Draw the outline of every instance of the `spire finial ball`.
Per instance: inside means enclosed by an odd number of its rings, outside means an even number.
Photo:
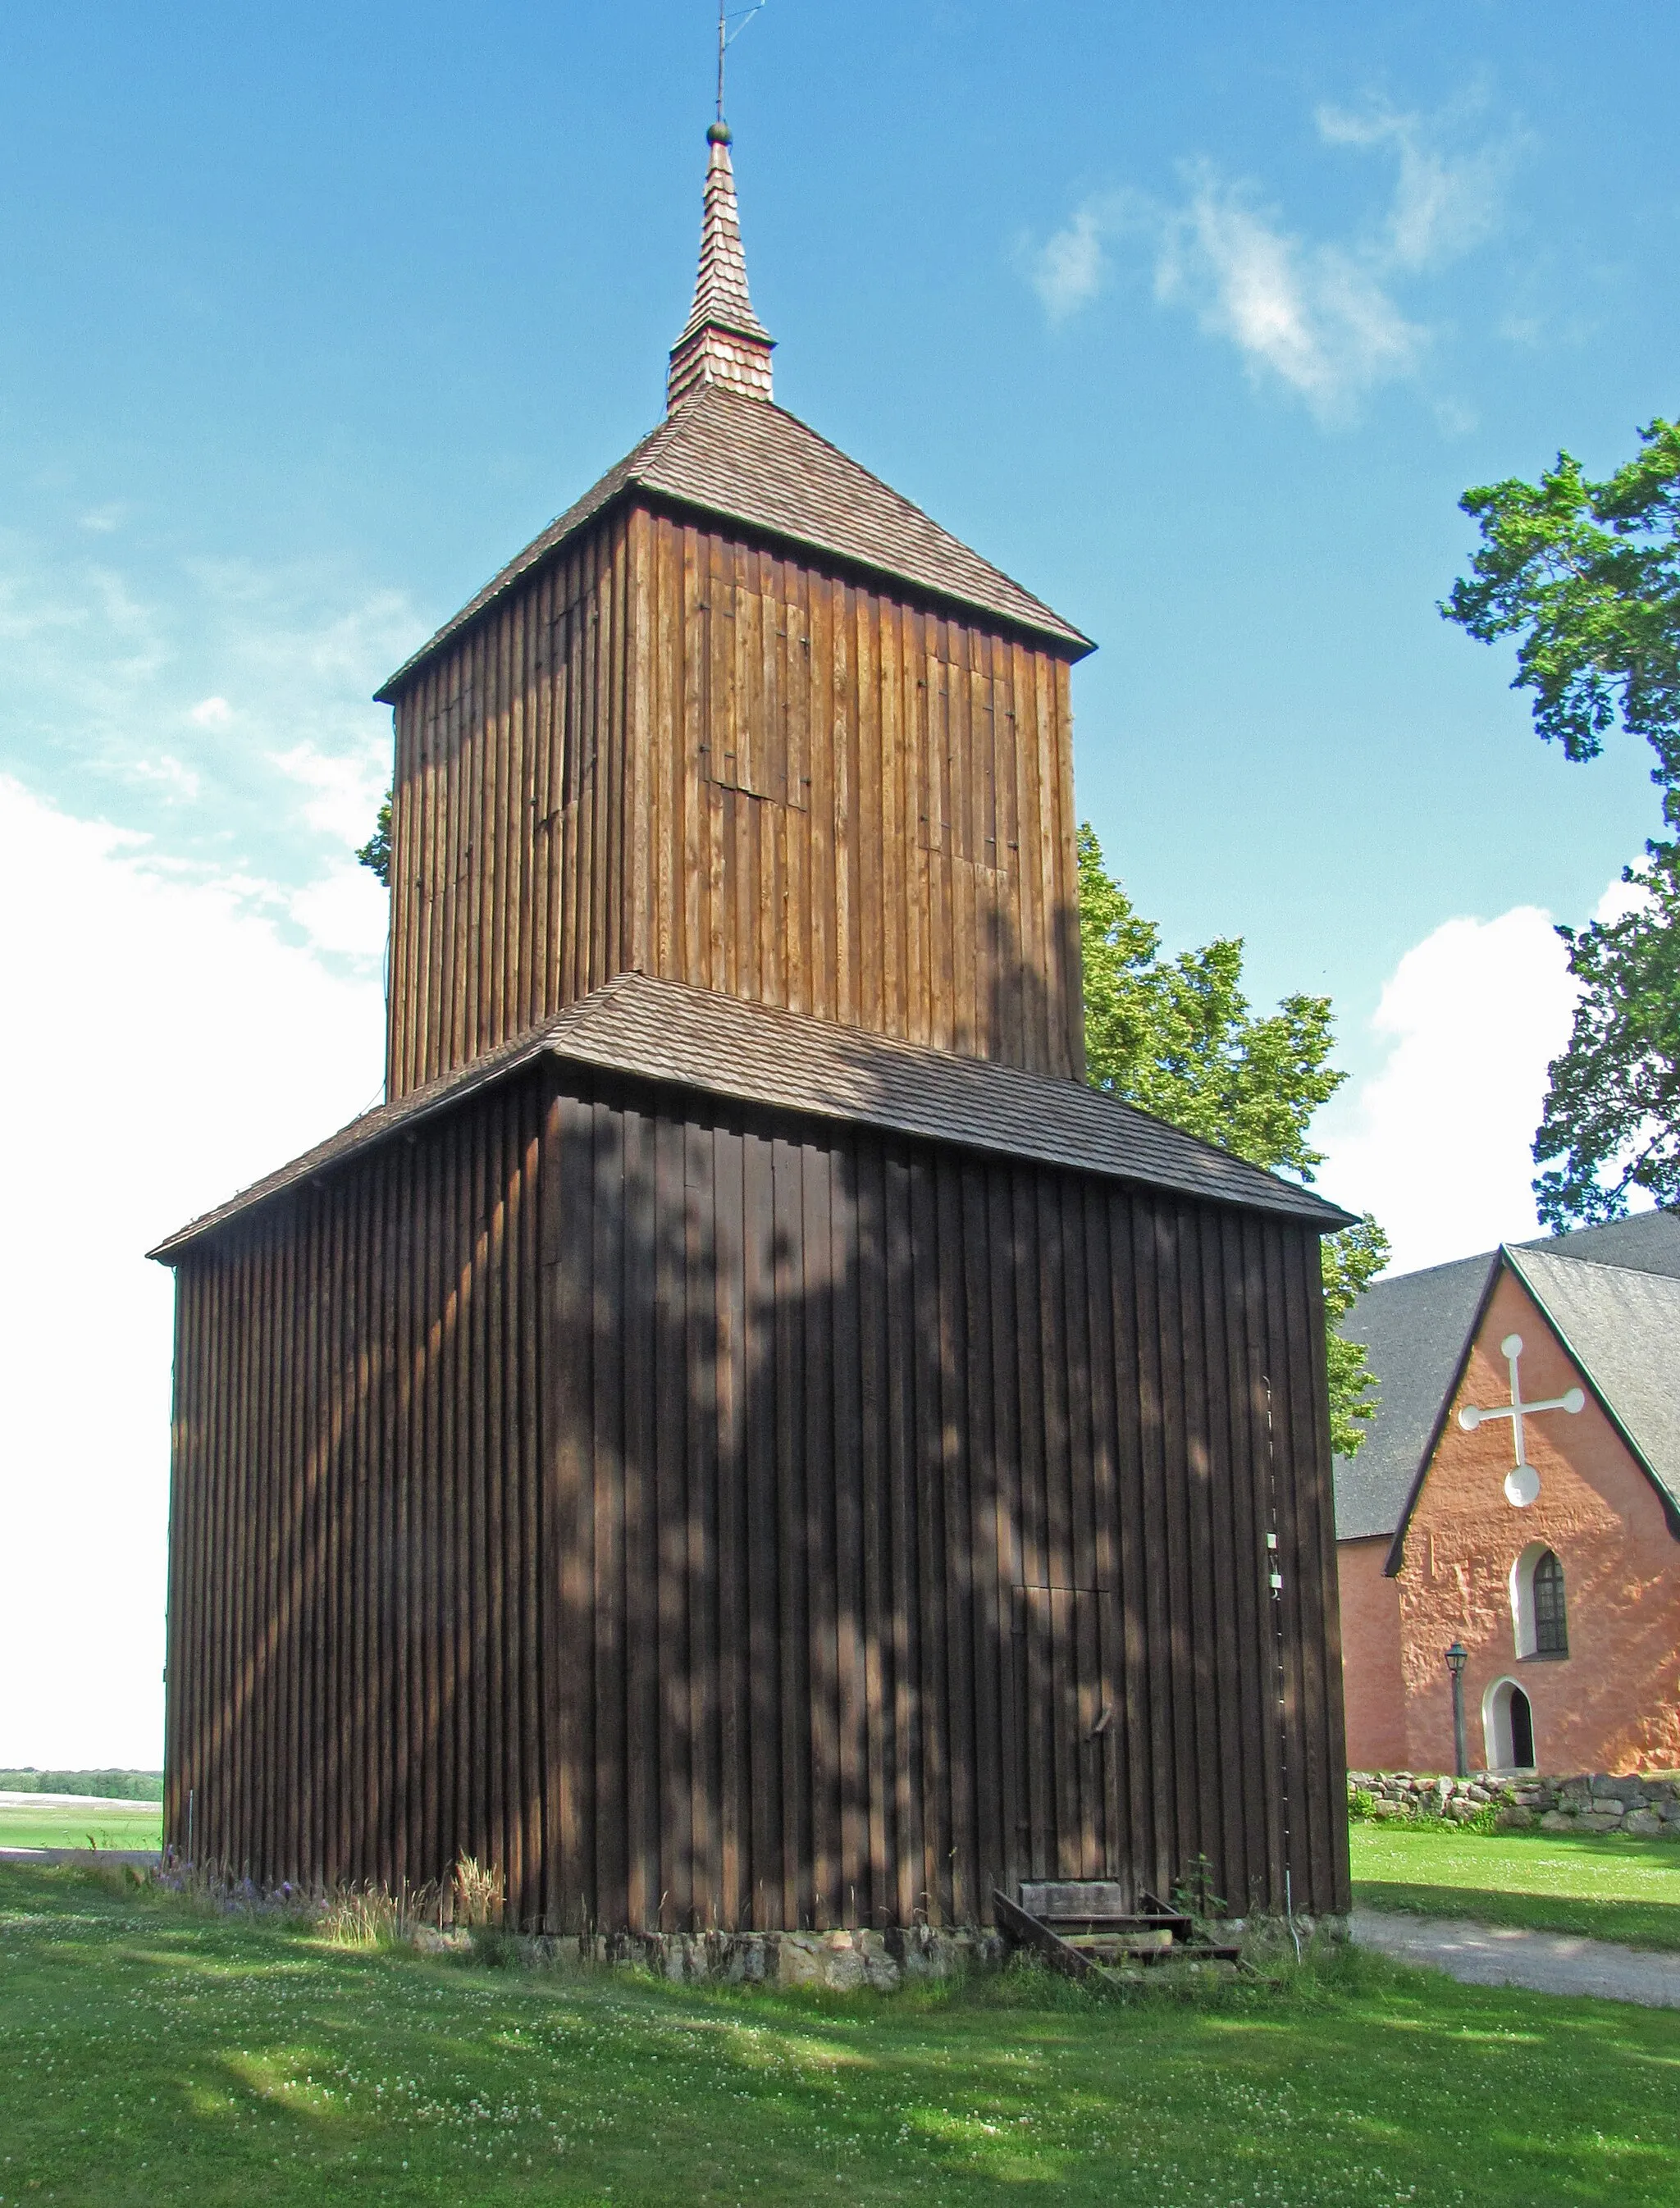
[[[720,118],[709,125],[706,135],[708,143],[729,146],[732,141],[732,134],[728,124]]]

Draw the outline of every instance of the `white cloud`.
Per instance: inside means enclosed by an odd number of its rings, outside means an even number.
[[[154,760],[141,759],[135,761],[129,771],[136,780],[161,786],[170,795],[185,801],[190,801],[198,796],[201,782],[197,772],[171,754],[165,753]]]
[[[1096,297],[1104,285],[1109,270],[1106,243],[1110,225],[1107,202],[1090,202],[1077,209],[1069,223],[1027,256],[1028,274],[1053,321],[1060,321]]]
[[[372,832],[380,801],[388,783],[391,769],[388,740],[383,740],[376,752],[326,754],[307,741],[273,756],[273,764],[292,779],[315,793],[303,805],[303,816],[310,825],[360,848]]]
[[[255,871],[301,890],[366,839],[391,769],[391,716],[369,693],[428,626],[399,597],[325,569],[147,558],[129,567],[89,561],[80,546],[66,553],[0,528],[0,647],[7,646],[8,681],[0,695],[0,772],[12,771],[47,799],[84,812],[120,807],[124,821],[151,832],[153,853],[225,874]],[[195,804],[181,805],[193,777]]]
[[[0,1762],[156,1764],[159,1755],[171,1303],[169,1276],[141,1254],[160,1235],[308,1146],[361,1109],[379,1089],[383,1009],[376,974],[344,978],[284,939],[249,900],[263,885],[169,877],[147,859],[134,835],[67,815],[0,777],[0,929],[12,950],[0,970],[0,1018],[11,1041],[10,1077],[0,1090],[0,1147],[7,1159],[8,1246],[27,1256],[0,1273],[0,1383],[7,1409],[0,1499],[9,1566],[0,1616],[0,1677],[30,1691],[0,1697]]]
[[[1375,105],[1358,112],[1326,106],[1316,117],[1322,139],[1333,147],[1381,153],[1394,160],[1394,185],[1381,216],[1343,239],[1314,238],[1291,226],[1251,183],[1229,178],[1208,161],[1186,165],[1182,195],[1170,205],[1125,191],[1087,199],[1049,239],[1023,252],[1022,266],[1053,322],[1065,321],[1099,296],[1113,273],[1113,245],[1128,231],[1149,237],[1157,299],[1191,307],[1203,330],[1233,342],[1256,375],[1275,377],[1327,422],[1342,417],[1376,385],[1415,374],[1432,333],[1401,305],[1399,290],[1472,249],[1496,229],[1516,139],[1453,153],[1443,144],[1441,127]]]
[[[1518,148],[1512,139],[1454,155],[1437,143],[1422,118],[1374,105],[1359,114],[1325,105],[1316,117],[1321,136],[1329,143],[1362,149],[1392,148],[1398,158],[1396,181],[1386,221],[1388,257],[1396,267],[1419,272],[1456,258],[1484,242],[1498,226],[1505,184]]]
[[[1460,917],[1443,923],[1404,956],[1383,990],[1371,1028],[1391,1044],[1385,1065],[1328,1108],[1315,1131],[1327,1158],[1319,1177],[1325,1193],[1354,1210],[1373,1210],[1394,1242],[1393,1270],[1405,1272],[1538,1233],[1532,1193],[1532,1143],[1546,1088],[1548,1065],[1568,1041],[1577,989],[1549,915],[1523,905],[1487,921]]]
[[[389,897],[369,869],[353,862],[335,867],[317,881],[294,895],[290,901],[291,915],[318,950],[365,959],[382,958],[386,947],[389,919]]]
[[[1368,262],[1337,246],[1309,244],[1286,231],[1242,191],[1205,168],[1198,172],[1188,201],[1166,221],[1155,275],[1158,298],[1191,303],[1204,330],[1232,339],[1253,369],[1270,371],[1305,398],[1321,417],[1334,417],[1373,384],[1411,371],[1426,339],[1426,331],[1405,319]]]

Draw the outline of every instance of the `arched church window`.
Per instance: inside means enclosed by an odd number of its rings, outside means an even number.
[[[1515,1653],[1522,1659],[1564,1659],[1569,1653],[1563,1571],[1558,1557],[1541,1541],[1527,1545],[1513,1564],[1509,1579]]]
[[[1536,1560],[1533,1569],[1534,1654],[1544,1657],[1564,1657],[1569,1653],[1563,1574],[1560,1561],[1549,1549]]]

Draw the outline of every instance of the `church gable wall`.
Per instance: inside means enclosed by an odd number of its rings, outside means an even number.
[[[1503,1484],[1514,1460],[1509,1420],[1500,1419],[1467,1432],[1459,1424],[1459,1409],[1509,1402],[1510,1383],[1500,1342],[1515,1331],[1524,1343],[1520,1365],[1525,1401],[1557,1397],[1583,1380],[1522,1284],[1505,1269],[1492,1295],[1406,1533],[1399,1582],[1406,1714],[1405,1767],[1419,1771],[1452,1768],[1451,1693],[1443,1652],[1457,1637],[1471,1653],[1464,1679],[1467,1754],[1473,1767],[1489,1761],[1482,1712],[1489,1690],[1511,1679],[1531,1701],[1536,1754],[1545,1770],[1619,1770],[1680,1764],[1680,1554],[1651,1482],[1589,1390],[1579,1414],[1550,1412],[1525,1421],[1527,1459],[1539,1476],[1539,1496],[1526,1509],[1511,1506]],[[1514,1565],[1534,1545],[1552,1550],[1563,1565],[1569,1653],[1565,1659],[1519,1655],[1510,1580]]]

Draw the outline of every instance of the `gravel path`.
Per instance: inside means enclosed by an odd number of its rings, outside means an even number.
[[[1680,2007],[1680,1954],[1647,1951],[1591,1939],[1518,1928],[1494,1928],[1467,1922],[1355,1909],[1350,1920],[1353,1940],[1404,1962],[1435,1966],[1462,1983],[1488,1985],[1513,1985],[1550,1993],[1586,1995],[1649,2006]]]

